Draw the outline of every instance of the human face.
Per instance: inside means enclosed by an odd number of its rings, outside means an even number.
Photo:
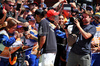
[[[61,14],[61,16],[59,16],[59,24],[63,24],[64,22],[64,18]]]
[[[82,18],[83,24],[84,25],[90,24],[91,18],[90,19],[89,15],[85,14],[83,14],[83,20]]]
[[[8,32],[10,33],[14,33],[15,30],[16,32],[17,25],[14,26],[10,28],[9,28]]]
[[[45,0],[41,0],[41,3],[44,3]]]
[[[53,16],[49,17],[50,20],[53,21],[57,21],[57,16]]]
[[[32,10],[34,7],[34,5],[32,4],[29,5],[30,10]]]
[[[40,21],[40,19],[39,15],[36,15],[34,16],[37,23],[41,22]]]
[[[29,20],[29,24],[33,27],[35,27],[36,20],[35,22],[35,20],[31,20],[30,22]]]
[[[24,32],[24,28],[22,27],[20,28],[19,28],[16,30],[20,33],[23,33]]]
[[[5,8],[9,13],[9,11],[13,11],[14,3],[12,2],[8,2],[5,4]]]

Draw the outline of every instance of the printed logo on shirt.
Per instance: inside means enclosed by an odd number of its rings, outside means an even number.
[[[53,32],[54,32],[55,26],[54,24],[50,23],[49,26],[50,26],[50,30]]]
[[[39,35],[44,34],[48,34],[48,32],[43,32],[42,26],[40,26],[39,31],[38,35],[39,33]]]
[[[39,30],[39,34],[42,34],[42,26],[40,26]]]

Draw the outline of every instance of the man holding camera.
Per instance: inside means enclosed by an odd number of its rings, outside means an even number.
[[[91,25],[90,26],[90,21],[91,19],[88,13],[85,13],[81,15],[83,16],[82,19],[82,25],[80,25],[81,21],[80,23],[76,18],[74,21],[75,25],[73,26],[77,28],[73,28],[75,29],[71,32],[74,33],[78,32],[77,35],[77,39],[75,43],[73,45],[69,54],[69,56],[67,66],[78,66],[76,65],[85,66],[90,66],[91,59],[90,59],[91,45],[91,41],[93,37],[96,32],[96,30],[95,26]],[[68,38],[68,31],[66,30],[65,29],[66,33],[66,34]]]

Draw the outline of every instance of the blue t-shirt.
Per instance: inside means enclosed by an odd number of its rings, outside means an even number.
[[[77,42],[76,40],[76,44],[75,42],[74,45],[72,47],[71,51],[75,53],[75,54],[82,55],[89,54],[91,51],[91,41],[96,32],[96,27],[93,25],[84,25],[86,26],[82,26],[82,27],[84,31],[92,34],[92,37],[88,39],[85,39],[79,31]]]

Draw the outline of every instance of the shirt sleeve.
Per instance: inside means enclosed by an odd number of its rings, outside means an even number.
[[[15,37],[11,37],[10,39],[5,35],[0,35],[0,43],[3,43],[4,46],[8,47],[12,45],[16,40]]]
[[[46,36],[48,33],[47,28],[48,28],[45,22],[42,21],[40,24],[38,32],[39,32],[39,36]]]
[[[90,28],[88,32],[92,34],[94,36],[96,32],[96,27],[94,26]]]

